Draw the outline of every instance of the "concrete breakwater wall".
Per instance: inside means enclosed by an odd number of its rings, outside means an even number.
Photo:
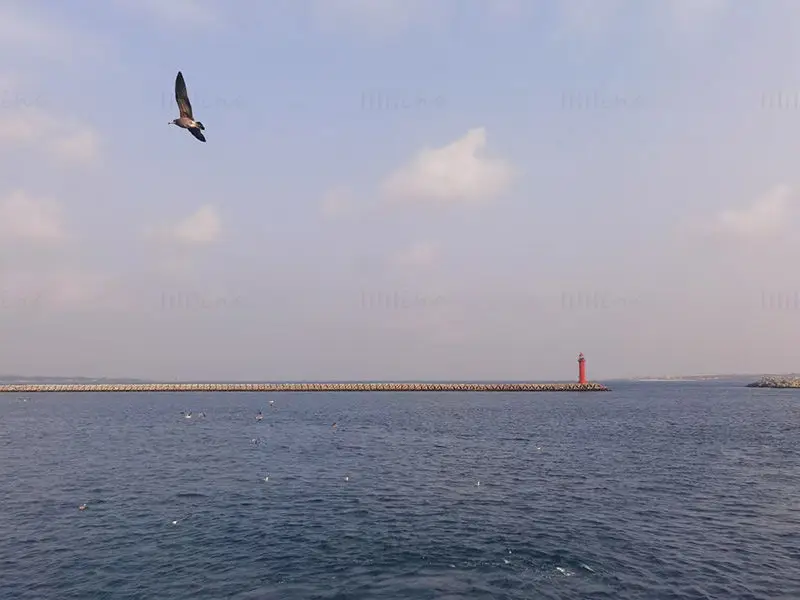
[[[0,393],[77,392],[437,392],[568,392],[611,391],[603,385],[596,383],[409,383],[402,382],[396,383],[365,382],[349,383],[160,383],[108,384],[0,384]]]

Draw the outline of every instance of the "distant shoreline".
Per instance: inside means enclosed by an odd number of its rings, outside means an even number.
[[[145,384],[167,383],[163,380],[126,377],[68,377],[0,375],[0,385],[21,384]],[[663,382],[733,380],[755,380],[765,377],[775,377],[791,379],[800,379],[800,374],[766,375],[762,373],[754,374],[745,374],[672,375],[625,377],[603,377],[601,381],[616,382]],[[457,383],[495,384],[500,383],[535,383],[539,384],[564,383],[573,383],[575,380],[509,380],[483,379],[481,380],[455,380]],[[209,383],[240,384],[284,383],[279,380],[266,381],[262,380],[218,380],[214,381],[202,380],[174,381],[174,383],[182,383],[202,384]],[[429,384],[450,383],[454,380],[442,380],[399,379],[395,380],[382,380],[388,383],[424,383]],[[331,383],[331,381],[309,379],[292,382],[310,384]],[[342,384],[353,384],[364,383],[366,380],[334,380],[333,383]]]
[[[765,374],[710,374],[706,375],[650,376],[645,376],[633,378],[627,378],[624,380],[633,381],[705,381],[730,380],[753,379],[763,377]],[[793,377],[794,375],[790,374],[785,377]]]

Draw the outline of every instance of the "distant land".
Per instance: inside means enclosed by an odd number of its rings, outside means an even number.
[[[89,377],[59,377],[8,375],[0,375],[0,384],[114,384],[167,383],[171,382],[151,379],[127,378]],[[734,380],[756,380],[766,376],[800,379],[800,374],[795,373],[785,374],[714,374],[646,376],[623,378],[603,378],[604,381],[621,381],[664,382]],[[220,380],[212,383],[264,383],[264,380],[239,381]],[[470,383],[499,383],[499,380],[475,380]],[[208,383],[208,381],[200,380],[186,381],[182,380],[181,383]],[[438,383],[440,380],[432,380],[418,381],[414,383]],[[321,383],[316,380],[304,380],[296,383]],[[347,380],[340,383],[358,383],[363,381]],[[395,380],[394,383],[404,383],[411,380]],[[517,380],[504,383],[520,383],[524,380]],[[526,380],[523,382],[536,382],[539,380]]]
[[[110,378],[70,377],[21,376],[15,375],[0,375],[0,383],[5,384],[66,384],[70,383],[79,384],[89,384],[93,383],[100,384],[107,384],[118,383],[122,384],[129,383],[153,383],[152,381],[133,378]]]
[[[627,381],[702,381],[725,380],[750,380],[766,376],[762,373],[759,374],[715,374],[693,375],[657,376],[646,376],[624,379]],[[795,374],[782,374],[777,376],[792,378],[798,376]]]

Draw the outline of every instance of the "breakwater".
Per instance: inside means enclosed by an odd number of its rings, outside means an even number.
[[[0,384],[0,393],[77,392],[578,392],[611,391],[600,383],[462,383],[360,382],[342,382],[340,383],[159,383],[67,384]]]
[[[759,381],[748,384],[746,387],[757,388],[777,388],[782,389],[795,388],[800,388],[800,378],[788,377],[779,377],[768,376],[762,377]]]

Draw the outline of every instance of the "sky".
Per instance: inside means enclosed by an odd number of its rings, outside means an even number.
[[[800,371],[800,69],[800,4],[792,0],[461,0],[238,0],[75,0],[69,3],[0,1],[0,373],[45,376],[135,377],[159,380],[569,380],[577,377],[577,354],[585,353],[589,379],[707,373],[778,373]],[[173,83],[179,69],[184,75],[196,118],[205,124],[206,145],[168,122],[177,117]]]

